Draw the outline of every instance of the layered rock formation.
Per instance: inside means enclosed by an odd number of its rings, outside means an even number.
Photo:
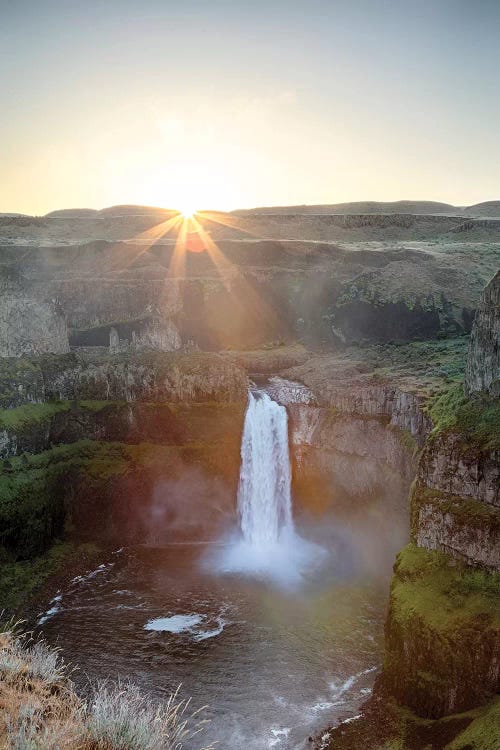
[[[498,274],[485,292],[476,320],[467,365],[468,391],[475,391],[476,399],[468,403],[456,389],[439,399],[431,413],[438,422],[424,446],[411,496],[412,543],[399,557],[395,567],[386,630],[386,656],[384,666],[384,682],[397,699],[423,717],[436,718],[467,710],[488,700],[500,689],[500,621],[498,613],[500,554],[500,470],[499,401],[488,398],[493,395],[491,386],[499,377],[498,359],[492,355],[500,346],[498,312],[490,302],[496,298]]]
[[[69,351],[69,345],[67,327],[61,309],[50,299],[36,299],[28,285],[21,283],[8,275],[0,277],[0,357],[20,357],[24,355],[35,355],[49,352],[60,353]]]
[[[259,348],[272,342],[300,340],[307,345],[337,347],[354,342],[408,340],[458,334],[469,331],[480,292],[500,262],[499,244],[500,227],[464,227],[463,217],[404,214],[363,214],[251,213],[243,215],[202,214],[199,218],[203,233],[199,238],[201,252],[174,253],[178,233],[168,230],[171,211],[117,209],[82,215],[69,213],[30,222],[7,218],[0,225],[0,263],[29,280],[35,300],[56,299],[68,323],[71,346],[108,346],[113,335],[113,347],[132,346],[174,349],[191,341],[202,349]]]
[[[470,348],[465,377],[465,388],[469,395],[482,392],[486,392],[493,397],[500,398],[500,272],[499,270],[484,291],[479,303],[471,334]]]

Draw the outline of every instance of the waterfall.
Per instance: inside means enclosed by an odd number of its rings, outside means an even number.
[[[291,493],[291,478],[288,439],[288,424],[286,408],[272,400],[266,392],[250,392],[244,426],[241,449],[241,465],[238,495],[238,509],[241,531],[244,539],[251,545],[265,545],[278,542],[281,532],[293,532]]]
[[[276,402],[264,391],[249,392],[241,446],[241,463],[237,502],[239,525],[238,532],[226,539],[222,547],[209,561],[210,568],[218,573],[230,573],[266,579],[283,588],[296,587],[302,583],[305,576],[325,560],[326,554],[324,549],[302,538],[295,530],[292,514],[291,475],[288,439],[287,413],[285,408]]]

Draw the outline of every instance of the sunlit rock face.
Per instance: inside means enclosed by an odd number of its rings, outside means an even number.
[[[500,271],[498,271],[484,291],[478,306],[472,330],[469,352],[466,369],[465,385],[468,395],[484,391],[494,397],[500,397]]]
[[[57,353],[63,353],[69,351],[68,333],[65,321],[60,309],[52,300],[37,300],[25,285],[10,279],[0,278],[0,357],[20,357],[24,355],[44,354],[48,352]]]
[[[396,423],[399,418],[405,427],[408,422],[399,408],[389,409],[401,402],[393,394],[390,401],[384,389],[377,388],[378,399],[368,387],[366,392],[360,391],[360,385],[333,366],[330,373],[333,390],[325,391],[318,382],[312,379],[317,388],[312,389],[300,382],[279,377],[271,377],[268,388],[269,392],[278,402],[286,406],[289,417],[289,432],[293,461],[293,478],[295,503],[298,511],[324,512],[335,508],[368,505],[383,498],[389,506],[405,512],[409,484],[414,475],[416,440],[404,441]],[[303,377],[308,368],[299,366],[289,371]],[[407,539],[403,532],[402,543]],[[414,420],[415,430],[419,420]],[[329,396],[336,405],[330,404]]]
[[[110,340],[109,348],[111,353],[116,353],[129,350],[138,351],[145,351],[149,350],[160,351],[174,351],[180,349],[182,345],[181,337],[177,328],[171,320],[157,317],[146,321],[135,329],[132,326],[129,338],[121,339],[119,332],[114,326],[110,328],[109,336]]]

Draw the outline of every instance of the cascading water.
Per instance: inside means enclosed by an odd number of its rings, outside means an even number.
[[[251,391],[249,395],[241,446],[241,464],[238,494],[239,531],[222,550],[213,564],[218,572],[235,573],[269,579],[281,586],[294,586],[301,582],[305,573],[325,559],[325,550],[303,539],[295,530],[292,514],[291,477],[288,438],[288,424],[286,408],[273,401],[265,391]]]
[[[238,508],[241,531],[244,539],[248,544],[258,546],[278,543],[281,534],[293,533],[291,494],[291,478],[288,439],[287,413],[285,408],[274,401],[264,392],[250,392],[243,433],[241,451],[241,465],[238,496]]]

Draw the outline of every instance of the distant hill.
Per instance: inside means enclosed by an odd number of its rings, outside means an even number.
[[[260,207],[252,209],[244,209],[231,212],[237,215],[244,215],[249,213],[270,214],[386,214],[450,214],[460,214],[462,210],[450,204],[431,201],[419,201],[403,200],[394,202],[384,202],[368,201],[331,204],[307,205],[268,207]]]
[[[364,201],[328,204],[281,206],[265,206],[246,209],[238,209],[228,213],[234,216],[247,216],[270,215],[280,216],[305,215],[309,216],[320,215],[414,215],[429,216],[434,215],[479,218],[500,218],[500,200],[485,201],[471,206],[456,206],[447,203],[431,201],[403,200],[390,202]],[[156,217],[160,220],[178,214],[178,210],[154,206],[126,204],[108,207],[98,210],[87,208],[62,209],[46,213],[44,219],[89,219],[138,217],[145,216]],[[8,218],[27,217],[27,214],[0,213],[4,221]],[[208,210],[204,213],[210,213],[224,215],[226,212]]]
[[[89,218],[96,215],[99,212],[95,209],[85,208],[76,208],[74,209],[67,209],[55,210],[50,212],[45,215],[45,218]]]
[[[489,201],[483,202],[470,206],[466,207],[463,211],[465,215],[470,216],[495,217],[500,217],[500,200],[495,201]]]
[[[118,205],[105,208],[97,212],[99,216],[111,217],[141,215],[153,215],[158,214],[163,216],[173,214],[179,212],[172,209],[151,206],[131,205],[125,204],[123,205]]]

